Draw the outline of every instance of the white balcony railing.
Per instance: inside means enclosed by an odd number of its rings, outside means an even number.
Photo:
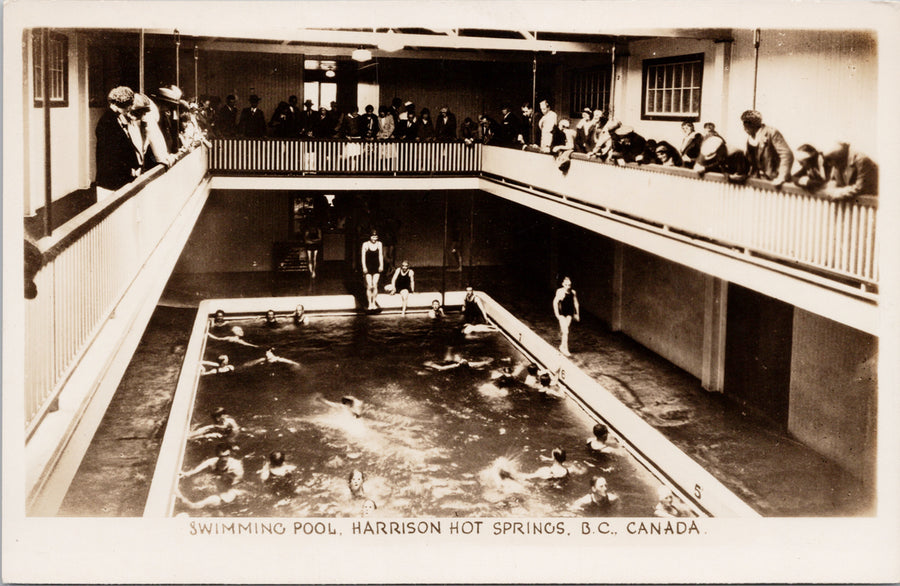
[[[186,155],[167,171],[160,166],[121,189],[109,198],[92,206],[59,228],[52,236],[41,239],[37,244],[44,256],[44,265],[35,277],[38,293],[36,299],[25,301],[25,345],[25,421],[29,434],[50,406],[71,370],[105,321],[113,315],[117,304],[207,172],[205,150],[199,149]]]
[[[589,160],[573,160],[567,174],[560,173],[551,155],[485,146],[482,156],[482,172],[593,207],[627,216],[685,234],[751,253],[793,263],[803,268],[864,285],[876,285],[878,280],[876,227],[877,221],[877,198],[868,196],[842,201],[826,200],[789,185],[778,191],[762,181],[751,181],[746,184],[729,183],[722,175],[710,173],[704,179],[687,169],[670,170],[654,165],[622,167]]]
[[[393,142],[373,141],[245,139],[216,139],[209,154],[209,167],[211,172],[250,174],[372,174],[378,175],[479,173],[481,166],[482,145],[457,142]]]

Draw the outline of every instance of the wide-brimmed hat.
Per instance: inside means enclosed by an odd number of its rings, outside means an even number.
[[[610,131],[618,136],[623,136],[631,133],[634,131],[633,127],[626,125],[622,125]]]
[[[255,94],[251,94],[247,100],[251,103],[259,103],[261,100],[259,96]]]
[[[186,107],[188,107],[188,103],[182,99],[183,93],[181,89],[176,86],[172,85],[159,88],[157,91],[157,98],[162,101]]]

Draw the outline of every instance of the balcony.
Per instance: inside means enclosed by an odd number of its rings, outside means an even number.
[[[594,213],[626,219],[644,227],[689,239],[704,246],[722,249],[778,265],[791,272],[801,271],[810,279],[874,302],[878,282],[877,197],[867,196],[841,201],[826,200],[789,184],[776,191],[766,181],[750,180],[743,184],[730,183],[725,176],[712,172],[701,178],[693,170],[649,165],[611,165],[576,154],[566,175],[559,172],[551,155],[465,143],[415,143],[236,139],[215,141],[209,155],[210,173],[228,175],[335,176],[346,175],[391,176],[477,176]]]

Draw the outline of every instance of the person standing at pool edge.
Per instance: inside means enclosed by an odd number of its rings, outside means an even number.
[[[553,309],[560,326],[561,338],[559,349],[564,356],[571,356],[568,346],[569,330],[572,320],[580,321],[580,310],[577,298],[576,293],[571,286],[571,279],[567,276],[562,279],[562,285],[557,291],[553,303]]]
[[[377,309],[376,299],[378,292],[378,283],[380,276],[384,269],[384,260],[383,245],[379,240],[378,233],[373,230],[370,235],[369,239],[363,243],[361,251],[363,271],[365,277],[368,306],[367,310],[373,310]]]

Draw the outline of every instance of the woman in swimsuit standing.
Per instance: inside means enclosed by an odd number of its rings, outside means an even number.
[[[365,277],[368,303],[368,309],[373,310],[377,309],[376,299],[378,292],[378,283],[380,276],[384,269],[384,259],[383,246],[379,239],[377,232],[373,230],[368,240],[363,243],[361,252],[363,272]]]
[[[561,340],[559,348],[560,352],[565,356],[570,356],[568,345],[568,340],[569,330],[572,320],[580,321],[580,316],[579,305],[575,291],[571,287],[572,283],[569,277],[564,277],[562,281],[562,286],[558,289],[554,298],[553,307],[554,312],[559,322],[561,334]]]

